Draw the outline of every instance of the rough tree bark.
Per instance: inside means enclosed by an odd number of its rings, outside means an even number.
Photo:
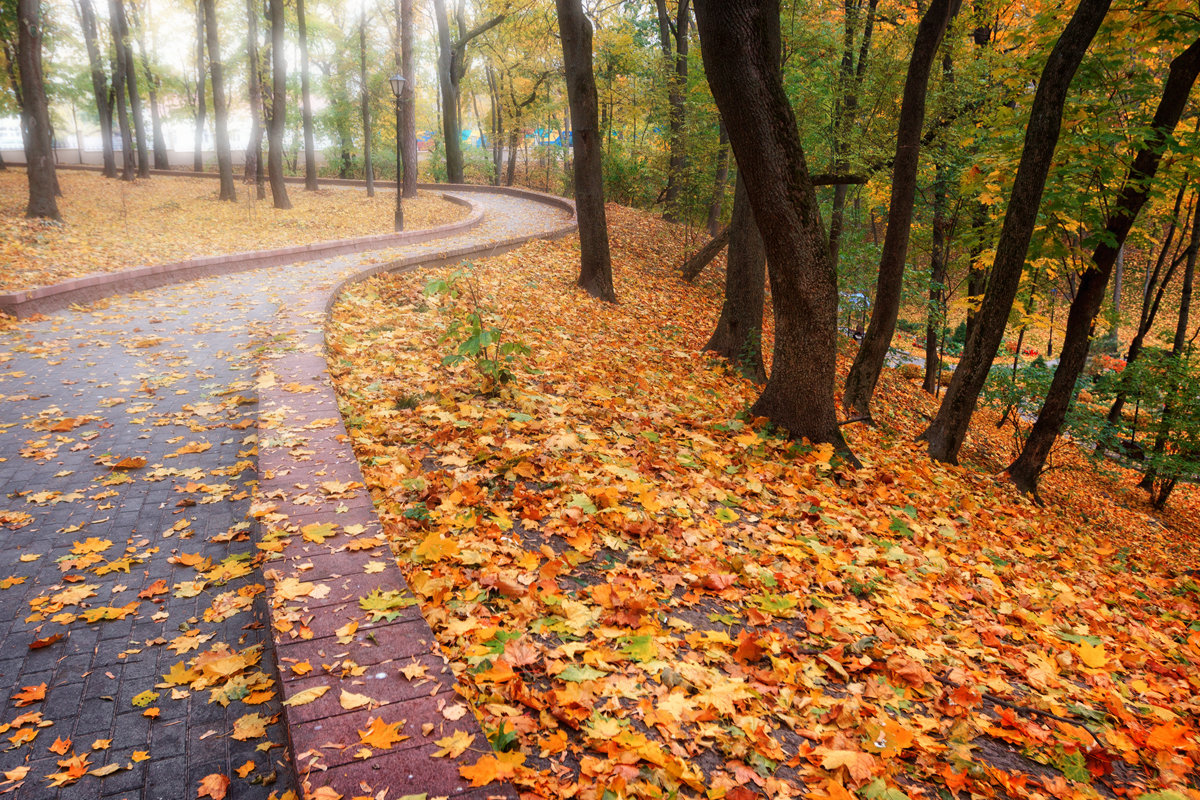
[[[725,358],[745,377],[759,383],[765,383],[767,377],[762,355],[761,339],[766,275],[766,255],[763,242],[754,218],[743,180],[739,177],[735,184],[734,203],[729,232],[729,245],[723,306],[717,325],[704,350],[715,352]]]
[[[689,0],[679,0],[674,26],[667,8],[666,0],[656,0],[661,47],[668,71],[669,132],[668,136],[669,156],[667,183],[663,198],[664,208],[664,219],[674,222],[680,219],[678,204],[688,164],[684,138],[684,130],[686,122],[685,107],[685,95],[688,67],[688,33],[690,25]]]
[[[695,253],[685,260],[681,273],[682,279],[689,283],[693,282],[700,273],[730,242],[732,223],[721,230],[715,236]]]
[[[400,0],[401,50],[402,50],[401,73],[406,81],[400,98],[401,112],[401,122],[403,130],[401,151],[404,171],[402,183],[404,198],[417,197],[418,169],[419,165],[415,126],[415,72],[413,46],[412,0]]]
[[[203,0],[207,50],[211,72],[216,136],[216,150],[219,178],[219,200],[236,201],[236,191],[233,177],[232,162],[228,133],[228,105],[225,94],[223,70],[223,62],[220,52],[215,4],[215,0]]]
[[[110,30],[114,43],[112,61],[113,83],[113,96],[115,103],[122,148],[122,164],[120,179],[127,181],[134,181],[136,174],[136,164],[133,148],[133,139],[129,117],[126,85],[127,73],[126,62],[122,55],[123,49],[120,45],[118,28],[110,22]],[[110,3],[110,20],[115,18],[116,13],[115,4]]]
[[[284,46],[284,29],[285,19],[284,0],[269,0],[269,11],[271,19],[272,61],[272,99],[268,135],[268,172],[274,208],[279,209],[288,209],[292,207],[285,184],[283,166],[283,139],[286,122],[286,106],[287,76]]]
[[[205,40],[204,17],[204,0],[196,0],[196,57],[197,79],[197,105],[195,121],[193,168],[194,172],[202,172],[204,168],[203,155],[204,131],[207,113],[206,85]]]
[[[17,20],[18,32],[17,55],[26,127],[25,152],[29,191],[26,217],[61,220],[56,198],[57,185],[48,105],[45,93],[42,60],[43,29],[39,0],[17,0]]]
[[[870,403],[894,333],[898,314],[915,198],[917,174],[929,76],[939,46],[951,18],[957,13],[959,0],[932,0],[919,24],[905,82],[899,119],[887,225],[880,261],[874,304],[866,332],[846,380],[842,406],[851,416],[871,420]]]
[[[580,0],[556,0],[566,73],[568,97],[573,127],[574,185],[581,251],[581,263],[578,284],[594,297],[609,302],[617,301],[614,289],[605,210],[598,119],[597,95],[592,64],[592,26],[584,14]]]
[[[458,113],[461,80],[466,75],[467,59],[467,47],[472,40],[499,24],[507,17],[507,11],[471,29],[467,29],[461,6],[457,15],[458,39],[451,41],[444,0],[433,0],[434,14],[437,28],[438,56],[437,64],[441,96],[443,131],[446,156],[447,180],[451,183],[463,183],[463,158],[461,146],[461,128]]]
[[[938,461],[955,463],[977,400],[1000,344],[1019,283],[1036,220],[1047,175],[1059,135],[1063,107],[1071,81],[1107,11],[1112,0],[1082,0],[1050,54],[1034,96],[1022,154],[1015,177],[986,292],[976,322],[935,419],[920,437],[928,441],[930,457]]]
[[[110,25],[113,30],[118,59],[123,62],[125,77],[124,84],[128,92],[129,110],[133,125],[136,142],[137,172],[139,178],[148,178],[150,174],[150,162],[141,110],[141,100],[138,88],[136,64],[133,54],[128,23],[123,0],[110,0]]]
[[[296,0],[301,77],[302,113],[302,120],[305,155],[305,183],[304,187],[306,191],[317,191],[319,187],[316,159],[310,84],[307,25],[304,0]]]
[[[103,176],[112,178],[116,176],[115,158],[112,133],[112,108],[108,100],[108,86],[102,63],[98,42],[96,16],[91,0],[80,0],[77,7],[87,50],[94,96],[100,125],[103,157]]]
[[[842,436],[835,413],[837,283],[816,198],[793,113],[781,83],[779,9],[777,0],[697,0],[695,10],[705,66],[711,90],[727,126],[733,150],[766,251],[775,318],[775,342],[772,374],[751,411],[787,429],[792,436],[832,444],[856,464]]]
[[[1043,405],[1018,457],[1009,468],[1009,475],[1020,490],[1036,495],[1038,481],[1049,453],[1060,431],[1068,409],[1075,396],[1075,385],[1086,363],[1093,325],[1102,304],[1115,260],[1137,216],[1147,200],[1169,138],[1181,117],[1200,69],[1200,42],[1199,38],[1172,61],[1160,101],[1144,143],[1135,156],[1123,187],[1106,221],[1104,237],[1093,252],[1090,264],[1081,277],[1079,289],[1071,305],[1059,362]]]

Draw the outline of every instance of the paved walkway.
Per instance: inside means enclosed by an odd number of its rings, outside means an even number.
[[[282,657],[289,680],[336,671],[335,649],[348,635],[332,628],[334,615],[351,597],[291,595],[288,570],[263,559],[280,550],[291,569],[312,569],[311,553],[286,551],[325,538],[302,533],[278,505],[331,502],[337,514],[352,506],[354,464],[325,486],[297,485],[297,458],[318,478],[325,474],[320,449],[339,445],[335,438],[314,435],[306,447],[275,441],[265,488],[259,488],[257,518],[248,516],[259,476],[259,437],[280,437],[281,418],[294,411],[273,401],[260,429],[258,368],[264,351],[297,331],[308,336],[304,357],[315,358],[324,299],[340,281],[378,263],[384,255],[369,253],[215,278],[115,299],[97,310],[71,310],[0,334],[0,529],[5,557],[0,571],[0,790],[16,798],[191,798],[198,797],[267,798],[330,784],[320,776],[338,763],[369,759],[353,730],[333,735],[347,725],[329,725],[328,744],[308,750],[298,778],[284,721],[280,687],[272,631],[286,639],[304,625],[312,659]],[[487,212],[481,227],[456,236],[388,251],[386,258],[436,258],[451,249],[561,228],[567,214],[533,200],[473,193]],[[266,384],[323,407],[323,419],[300,418],[311,433],[340,424],[323,369],[314,362],[273,370]],[[293,705],[291,717],[319,727],[354,704],[353,698],[305,715],[308,704]],[[389,563],[379,582],[396,584],[398,574],[384,546],[361,550],[364,557]],[[279,601],[310,601],[312,612],[302,617]],[[388,795],[398,797],[426,789],[397,786]],[[376,692],[363,714],[389,701]],[[267,610],[273,593],[277,607],[274,627]],[[334,646],[327,651],[310,643],[324,637]],[[290,309],[308,306],[298,325]]]

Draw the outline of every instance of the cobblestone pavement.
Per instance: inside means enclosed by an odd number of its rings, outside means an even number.
[[[293,299],[389,259],[420,254],[436,257],[453,247],[553,229],[565,221],[565,213],[528,199],[473,193],[487,211],[483,224],[466,233],[398,249],[244,273],[114,299],[100,307],[61,313],[0,332],[0,534],[5,544],[0,576],[0,792],[19,798],[193,798],[198,796],[282,799],[297,788],[281,724],[277,679],[258,545],[258,526],[247,515],[257,474],[257,350],[270,339]]]

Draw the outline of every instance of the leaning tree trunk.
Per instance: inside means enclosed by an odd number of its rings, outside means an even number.
[[[956,463],[974,408],[1000,344],[1016,294],[1036,220],[1047,175],[1060,132],[1062,111],[1071,81],[1113,0],[1082,0],[1050,54],[1034,96],[1022,152],[997,246],[987,290],[974,327],[935,419],[920,437],[928,441],[930,456],[937,461]]]
[[[39,0],[18,0],[17,9],[18,40],[17,55],[27,131],[25,152],[29,191],[26,217],[61,220],[56,198],[57,185],[48,104],[46,96],[42,64],[42,38],[43,28]]]
[[[1105,233],[1092,255],[1091,264],[1081,277],[1079,289],[1071,305],[1059,362],[1043,405],[1018,457],[1009,468],[1010,477],[1022,492],[1036,494],[1038,480],[1075,395],[1075,385],[1086,363],[1093,325],[1102,304],[1115,260],[1139,212],[1147,200],[1165,148],[1183,112],[1200,69],[1200,42],[1200,38],[1172,61],[1161,99],[1145,142],[1134,158],[1124,185],[1106,222]]]
[[[613,280],[604,202],[601,143],[599,136],[597,95],[592,64],[592,27],[583,12],[580,0],[556,0],[567,80],[568,98],[573,126],[574,184],[581,250],[581,265],[578,283],[592,296],[608,302],[616,302]]]
[[[881,256],[874,305],[867,329],[847,378],[844,391],[843,406],[850,415],[867,420],[871,418],[870,404],[892,340],[898,315],[914,205],[921,138],[929,75],[940,43],[951,18],[958,12],[958,0],[932,0],[919,24],[905,83],[899,121],[887,226]]]
[[[704,350],[714,352],[728,360],[743,376],[758,383],[765,383],[766,377],[761,344],[766,273],[766,256],[763,242],[751,210],[744,183],[740,176],[735,184],[734,203],[730,231],[723,307],[715,329]]]
[[[107,81],[103,68],[98,42],[96,18],[91,0],[79,0],[78,6],[83,33],[88,54],[93,91],[100,125],[103,156],[103,176],[112,178],[116,176],[115,158],[112,133],[112,107],[109,102]]]
[[[697,0],[695,9],[705,67],[712,92],[728,130],[731,144],[766,250],[775,316],[775,341],[772,374],[751,411],[787,429],[793,437],[832,444],[856,463],[842,436],[835,412],[837,282],[795,118],[783,87],[780,69],[779,7],[777,0],[732,3],[727,0]]]
[[[302,120],[305,155],[305,191],[314,191],[318,190],[318,180],[310,87],[308,37],[304,0],[296,0],[301,74]]]
[[[197,79],[197,107],[195,120],[193,168],[194,172],[202,172],[204,168],[203,155],[204,133],[207,103],[206,96],[206,79],[204,23],[204,0],[196,0],[196,57]]]
[[[140,94],[138,90],[137,74],[123,0],[111,0],[111,10],[110,25],[113,29],[118,58],[123,62],[125,77],[124,83],[129,96],[129,112],[132,119],[136,141],[137,163],[137,173],[139,178],[148,178],[150,174],[150,163],[142,114]]]
[[[730,243],[732,223],[720,231],[706,244],[685,260],[681,273],[684,280],[690,283],[694,281],[699,274]]]
[[[264,109],[263,94],[263,69],[258,26],[259,16],[259,8],[257,0],[246,0],[247,24],[247,58],[248,68],[247,85],[251,122],[250,134],[244,157],[244,172],[243,183],[255,183],[257,200],[265,200],[265,189],[262,153],[263,125],[262,120]]]
[[[128,110],[126,84],[127,69],[119,42],[119,35],[115,25],[110,25],[110,31],[114,39],[113,72],[113,91],[122,145],[122,160],[121,179],[125,181],[134,181],[136,174],[136,165],[133,150],[133,144]],[[110,4],[110,14],[115,19],[115,11]]]
[[[272,100],[270,126],[268,132],[268,171],[274,208],[279,209],[288,209],[292,207],[287,191],[283,171],[283,138],[286,121],[286,65],[284,49],[284,0],[269,0],[269,9],[271,20],[272,58]]]
[[[228,105],[225,94],[223,70],[223,63],[220,52],[215,4],[215,0],[203,0],[207,46],[211,72],[216,135],[216,151],[220,185],[219,200],[236,201],[236,191],[233,177],[232,164],[228,132]]]

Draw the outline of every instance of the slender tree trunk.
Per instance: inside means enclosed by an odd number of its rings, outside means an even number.
[[[715,352],[725,358],[745,377],[758,383],[766,383],[766,372],[762,355],[761,341],[766,274],[766,256],[763,242],[754,219],[743,181],[739,178],[735,183],[734,203],[730,231],[723,307],[716,327],[704,350]]]
[[[463,157],[461,149],[460,128],[458,116],[457,88],[452,76],[453,68],[453,55],[449,27],[444,0],[433,0],[434,14],[437,28],[438,54],[437,64],[441,96],[443,131],[447,179],[448,183],[463,183]]]
[[[934,194],[930,264],[930,277],[925,344],[925,367],[923,390],[936,396],[940,386],[941,363],[940,348],[941,336],[946,324],[946,284],[950,246],[948,232],[950,224],[947,218],[948,192],[948,167],[940,161],[936,166]]]
[[[265,106],[263,100],[263,62],[260,50],[260,39],[258,25],[260,11],[257,0],[246,0],[247,22],[248,92],[251,121],[250,135],[245,152],[243,181],[247,183],[252,181],[255,185],[258,200],[265,199],[265,187],[263,179],[263,166],[262,151],[263,129],[262,119]]]
[[[967,297],[969,302],[966,320],[966,339],[969,340],[978,322],[978,306],[987,290],[988,267],[983,261],[983,256],[987,248],[985,236],[988,219],[988,207],[981,202],[975,201],[972,217],[972,242],[967,280]]]
[[[145,41],[145,27],[137,0],[131,0],[130,6],[144,75],[146,82],[151,115],[153,159],[154,169],[169,170],[169,163],[158,102],[158,81],[151,67],[148,50]]]
[[[308,39],[304,0],[296,0],[301,74],[302,117],[305,157],[305,191],[318,191],[318,176],[316,159],[310,84]]]
[[[847,378],[842,405],[850,415],[870,420],[871,416],[870,404],[893,337],[898,314],[915,198],[917,173],[929,75],[941,41],[949,22],[958,11],[958,0],[932,0],[919,25],[905,83],[900,114],[887,227],[880,262],[874,305],[867,329]]]
[[[193,168],[194,172],[202,172],[204,168],[203,156],[204,134],[207,104],[206,93],[206,78],[204,12],[204,0],[196,0],[196,57],[197,79],[197,110],[195,120]]]
[[[110,30],[114,39],[113,72],[113,93],[117,112],[119,129],[122,146],[122,159],[121,180],[134,181],[136,174],[136,164],[133,152],[133,140],[128,112],[126,82],[127,69],[118,38],[119,34],[115,26],[110,23]],[[110,5],[110,15],[116,13]]]
[[[578,283],[592,296],[608,302],[616,302],[612,271],[605,211],[601,157],[602,153],[599,137],[597,96],[592,63],[592,28],[582,9],[581,0],[556,0],[567,79],[568,98],[573,125],[574,185],[581,251],[581,265]]]
[[[510,132],[509,137],[509,152],[506,170],[505,185],[512,186],[515,180],[516,157],[520,142],[520,138],[522,134],[520,126],[520,117],[516,117],[513,123],[514,126]]]
[[[112,133],[112,108],[108,101],[108,90],[107,79],[103,69],[98,42],[96,18],[91,0],[78,0],[78,9],[88,55],[93,89],[101,132],[103,156],[103,176],[111,178],[116,177],[115,158]]]
[[[415,72],[413,46],[412,0],[400,0],[401,40],[402,59],[401,74],[406,78],[400,101],[401,106],[402,142],[401,150],[404,173],[402,184],[404,198],[417,197],[417,189],[419,162],[415,126]]]
[[[223,62],[220,52],[215,4],[215,0],[202,0],[204,7],[207,49],[211,73],[216,135],[216,151],[220,185],[219,200],[235,201],[236,197],[228,132],[228,104],[226,100],[223,73]]]
[[[722,119],[719,124],[719,142],[714,177],[713,195],[710,202],[707,225],[710,236],[716,236],[719,230],[729,170],[729,157],[728,134]]]
[[[284,180],[283,149],[283,137],[286,124],[287,76],[284,43],[284,33],[285,17],[284,0],[269,0],[269,9],[271,20],[272,60],[272,100],[270,125],[268,133],[268,171],[274,208],[279,209],[288,209],[292,208]]]
[[[1121,305],[1121,297],[1123,286],[1124,265],[1125,257],[1125,248],[1123,247],[1118,251],[1113,276],[1113,287],[1109,329],[1104,341],[1104,349],[1115,354],[1119,349],[1119,336]]]
[[[668,72],[669,129],[668,142],[669,152],[668,181],[663,198],[664,206],[664,219],[675,222],[680,220],[679,198],[687,167],[687,157],[684,139],[684,130],[686,121],[684,92],[687,76],[688,30],[690,26],[689,0],[679,0],[674,35],[675,43],[672,47],[672,34],[670,17],[665,0],[656,0],[660,34],[660,44]]]
[[[1110,5],[1112,0],[1082,0],[1052,51],[1039,81],[1032,105],[1021,158],[1014,181],[986,292],[976,327],[968,339],[962,356],[935,419],[921,437],[928,441],[930,456],[937,461],[955,463],[978,398],[1004,334],[1008,315],[1014,301],[1036,220],[1047,175],[1059,135],[1063,107],[1071,81]]]
[[[492,185],[500,186],[502,167],[504,134],[503,127],[503,113],[501,105],[501,94],[496,73],[489,64],[486,71],[491,109],[491,140],[493,175]]]
[[[1200,69],[1200,42],[1199,38],[1171,63],[1169,74],[1145,144],[1136,154],[1124,185],[1107,220],[1103,239],[1093,252],[1090,267],[1082,274],[1079,290],[1071,305],[1059,362],[1043,405],[1018,458],[1009,468],[1010,477],[1023,492],[1036,494],[1038,480],[1075,395],[1075,385],[1086,363],[1093,325],[1101,306],[1116,257],[1148,196],[1164,150],[1183,112]]]
[[[130,34],[123,0],[111,0],[110,25],[114,31],[118,58],[122,61],[125,75],[124,84],[127,90],[129,99],[129,112],[132,119],[136,140],[137,164],[137,173],[139,178],[149,178],[150,163],[142,114],[140,94],[138,90],[136,66],[130,41]]]
[[[369,97],[366,68],[365,9],[360,21],[359,35],[360,53],[361,114],[362,118],[364,142],[363,146],[366,193],[369,198],[375,196],[373,168],[371,158],[371,129],[369,103]]]
[[[837,282],[795,118],[783,87],[780,66],[779,6],[777,0],[733,3],[721,0],[697,0],[695,9],[705,67],[711,90],[729,133],[730,141],[766,251],[775,317],[775,341],[772,374],[751,411],[787,429],[793,437],[831,443],[856,464],[842,436],[835,412]]]
[[[57,184],[47,99],[45,93],[42,60],[43,28],[40,4],[35,0],[17,0],[17,23],[18,29],[17,56],[27,132],[25,153],[29,192],[26,217],[61,220],[56,198]]]

